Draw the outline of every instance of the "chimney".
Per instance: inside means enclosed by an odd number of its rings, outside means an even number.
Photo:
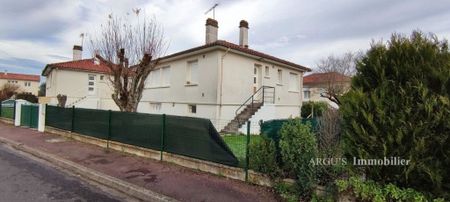
[[[212,43],[216,41],[217,41],[218,37],[218,23],[216,20],[209,18],[206,21],[206,32],[205,43],[207,44]]]
[[[7,75],[8,73],[8,71],[6,70],[4,70],[4,75]]]
[[[241,47],[248,48],[248,28],[249,30],[248,22],[244,20],[241,20],[240,22],[239,29],[240,27],[239,40],[239,44]]]
[[[94,55],[93,56],[94,60],[94,64],[97,65],[101,64],[100,63],[100,59],[97,57],[96,56],[100,54],[100,52],[97,48],[95,51],[94,49]]]
[[[73,58],[74,62],[76,60],[81,60],[82,58],[82,46],[74,45],[73,50]]]

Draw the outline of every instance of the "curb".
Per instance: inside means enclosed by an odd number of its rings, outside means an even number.
[[[80,165],[62,158],[56,156],[27,146],[21,143],[16,142],[5,138],[0,136],[0,142],[7,144],[16,149],[24,152],[34,156],[41,159],[45,160],[57,166],[72,172],[90,180],[94,181],[107,187],[109,187],[117,190],[135,198],[145,201],[178,201],[174,199],[169,197],[138,186],[113,177],[106,175],[94,170]]]

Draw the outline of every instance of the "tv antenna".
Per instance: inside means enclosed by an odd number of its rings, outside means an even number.
[[[215,19],[215,8],[220,4],[216,3],[215,5],[205,12],[205,15],[209,13],[211,10],[213,13],[213,19]]]
[[[82,33],[80,34],[81,42],[81,46],[83,46],[84,39],[87,35],[87,33]]]

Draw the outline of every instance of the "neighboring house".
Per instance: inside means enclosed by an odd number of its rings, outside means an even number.
[[[304,101],[312,101],[316,102],[318,101],[322,101],[326,102],[335,108],[338,108],[337,104],[324,97],[321,96],[321,93],[325,93],[330,88],[335,88],[342,89],[342,93],[348,90],[350,86],[351,82],[351,77],[335,72],[331,72],[329,73],[314,73],[303,77],[303,93]]]
[[[20,74],[16,73],[12,73],[2,72],[4,73],[0,73],[0,87],[4,86],[3,85],[8,83],[13,84],[19,86],[19,92],[31,93],[32,94],[37,96],[38,94],[40,82],[40,76],[38,75]]]
[[[259,130],[258,121],[264,120],[299,117],[302,103],[303,73],[310,70],[309,68],[269,55],[248,48],[248,24],[245,20],[240,22],[239,45],[217,39],[218,27],[218,21],[209,18],[206,22],[206,41],[205,45],[172,54],[161,58],[158,67],[149,76],[143,96],[138,108],[138,112],[166,114],[206,118],[211,120],[218,131],[229,132],[245,131],[244,123],[249,120],[253,123],[252,132],[256,134]],[[257,93],[254,97],[254,108],[250,108],[251,100],[246,102],[256,91]],[[241,105],[245,105],[238,112],[238,116],[234,113]],[[257,91],[264,86],[272,87]],[[265,103],[262,102],[263,94]]]
[[[73,61],[49,64],[45,68],[42,73],[42,76],[47,76],[46,85],[46,96],[49,100],[49,104],[58,104],[57,95],[61,94],[67,96],[66,106],[69,107],[73,106],[82,108],[101,109],[107,109],[118,110],[117,106],[114,102],[111,97],[113,91],[109,84],[109,80],[108,73],[110,72],[107,66],[94,59],[82,59],[82,46],[74,46],[73,53]]]

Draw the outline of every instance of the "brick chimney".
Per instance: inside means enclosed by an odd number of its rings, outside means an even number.
[[[216,20],[209,18],[206,21],[206,32],[205,43],[207,44],[212,43],[216,41],[217,41],[218,37],[218,23]]]
[[[76,45],[74,45],[73,50],[73,58],[74,62],[76,60],[81,60],[82,58],[82,46]]]
[[[239,45],[242,47],[248,48],[248,28],[249,30],[248,22],[244,20],[241,20],[240,22],[239,29],[240,27],[239,40]]]

